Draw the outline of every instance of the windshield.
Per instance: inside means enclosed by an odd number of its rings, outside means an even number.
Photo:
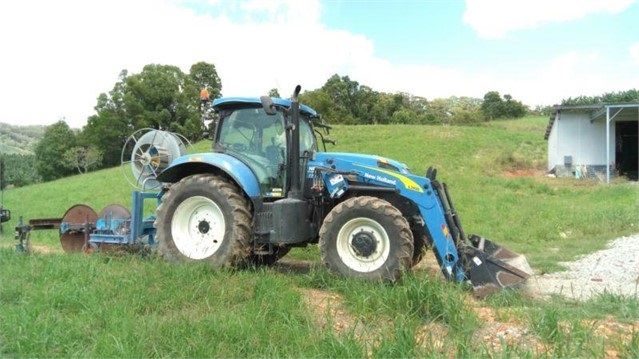
[[[217,142],[227,152],[247,164],[253,171],[257,177],[263,194],[270,197],[279,197],[284,195],[284,185],[286,181],[286,158],[287,152],[286,133],[284,129],[284,115],[280,110],[274,115],[267,115],[261,107],[259,108],[245,108],[235,110],[222,119]],[[316,143],[312,129],[305,116],[300,117],[300,151],[302,156],[305,151],[316,151]]]

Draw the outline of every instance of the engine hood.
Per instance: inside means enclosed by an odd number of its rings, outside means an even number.
[[[389,170],[393,170],[405,174],[409,174],[410,172],[407,165],[398,161],[380,156],[362,154],[339,152],[320,152],[315,154],[314,160],[318,162],[325,162],[331,159],[337,159],[372,167],[378,167]]]

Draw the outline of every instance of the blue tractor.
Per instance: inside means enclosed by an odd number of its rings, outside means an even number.
[[[154,223],[157,248],[161,256],[176,262],[205,261],[216,267],[235,267],[247,264],[272,264],[293,248],[318,242],[323,263],[331,270],[342,275],[367,279],[396,281],[402,274],[419,262],[427,247],[432,247],[443,274],[448,280],[471,283],[478,296],[523,283],[531,273],[525,258],[477,235],[466,236],[445,184],[438,181],[435,169],[429,168],[423,177],[412,173],[404,163],[378,156],[348,153],[321,152],[318,142],[328,142],[320,130],[329,131],[313,108],[298,103],[299,85],[290,99],[262,98],[218,98],[211,104],[218,118],[211,125],[213,152],[184,155],[172,161],[156,178],[164,185]]]

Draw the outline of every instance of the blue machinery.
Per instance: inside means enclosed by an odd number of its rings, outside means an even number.
[[[98,219],[95,224],[95,229],[89,236],[89,244],[99,246],[104,244],[127,245],[138,245],[142,244],[151,246],[155,245],[155,229],[153,225],[156,216],[150,216],[144,219],[144,202],[148,199],[154,199],[159,202],[158,193],[148,192],[132,191],[132,212],[129,218],[122,216],[122,212],[118,212],[117,209],[109,210],[109,205],[104,212],[105,216]],[[64,231],[64,221],[60,228],[61,233]]]
[[[72,206],[62,218],[31,219],[28,226],[21,224],[16,229],[18,236],[27,239],[29,230],[40,230],[59,229],[61,243],[65,252],[77,252],[81,251],[88,252],[104,247],[122,246],[132,249],[138,249],[155,245],[155,229],[153,225],[156,216],[151,215],[144,218],[144,205],[147,200],[155,200],[156,204],[160,202],[160,193],[154,192],[132,191],[132,212],[120,205],[110,205],[106,207],[98,214],[90,207],[82,204]]]

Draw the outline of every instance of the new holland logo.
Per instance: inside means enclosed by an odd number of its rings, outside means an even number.
[[[376,171],[398,179],[407,189],[418,192],[423,193],[423,189],[414,181],[406,176],[396,172],[391,171],[378,168],[361,165],[356,165],[358,166]],[[368,178],[374,179],[378,181],[394,185],[393,180],[380,176],[376,175],[372,175],[365,173],[364,176]]]

